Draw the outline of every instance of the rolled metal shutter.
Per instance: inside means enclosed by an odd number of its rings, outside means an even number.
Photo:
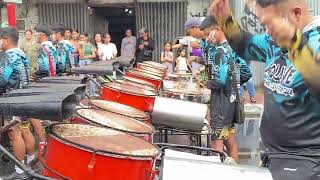
[[[156,44],[154,53],[153,60],[160,63],[160,54],[163,48],[163,44],[167,41],[174,42],[175,38],[181,36],[185,34],[184,29],[184,24],[187,19],[187,8],[188,2],[185,0],[180,1],[162,2],[137,2],[136,9],[136,23],[137,33],[143,26],[149,30],[151,37],[155,40]]]
[[[49,24],[51,25],[55,23],[61,23],[65,25],[66,27],[71,28],[77,28],[79,31],[84,32],[88,32],[89,30],[89,16],[88,7],[86,3],[42,3],[38,4],[38,9],[39,19],[40,23]]]

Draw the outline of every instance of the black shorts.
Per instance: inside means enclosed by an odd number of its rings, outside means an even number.
[[[320,180],[320,158],[317,159],[306,157],[290,155],[279,155],[275,156],[269,157],[268,167],[272,174],[273,178],[273,180]]]

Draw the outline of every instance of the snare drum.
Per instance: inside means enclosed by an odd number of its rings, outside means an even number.
[[[142,65],[137,68],[145,70],[159,74],[165,75],[166,73],[166,71],[164,70],[162,70],[151,67],[143,65]]]
[[[101,99],[109,101],[117,102],[122,104],[130,106],[140,110],[148,112],[152,112],[153,107],[156,95],[156,94],[150,91],[145,90],[126,85],[115,83],[106,83],[101,89]]]
[[[88,123],[91,124],[99,126],[113,129],[125,132],[141,138],[147,141],[152,142],[154,131],[153,127],[149,125],[129,117],[102,110],[90,109],[79,109],[76,114],[82,119]]]
[[[123,76],[124,79],[128,81],[143,85],[149,86],[153,88],[153,89],[157,89],[157,87],[153,84],[147,81],[140,79],[134,78],[127,76]]]
[[[151,83],[156,86],[157,89],[160,89],[161,84],[162,80],[163,79],[157,76],[152,75],[145,73],[137,71],[134,71],[130,70],[132,71],[127,71],[125,72],[125,76],[134,78],[146,81]]]
[[[144,61],[142,64],[151,66],[157,68],[166,70],[168,68],[164,65],[156,62],[150,61]]]
[[[151,124],[151,117],[142,111],[129,106],[124,105],[119,103],[109,101],[101,100],[91,100],[89,104],[96,108],[114,113],[129,117],[147,123]]]
[[[151,71],[139,68],[135,68],[137,69],[133,69],[129,71],[135,71],[144,73],[159,77],[160,78],[164,78],[164,74],[158,73]]]
[[[115,82],[122,84],[127,85],[133,86],[137,88],[147,90],[152,92],[157,93],[157,90],[156,89],[149,86],[136,83],[126,80],[116,80]]]
[[[153,145],[141,139],[119,131],[89,125],[67,124],[54,124],[47,127],[48,137],[48,142],[45,148],[44,157],[40,156],[40,158],[44,167],[41,175],[43,175],[57,179],[88,180],[152,180],[155,174],[155,160],[159,154],[159,150]]]

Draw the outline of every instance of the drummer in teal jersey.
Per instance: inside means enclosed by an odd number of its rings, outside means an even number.
[[[36,73],[34,74],[39,77],[52,77],[56,75],[57,54],[54,46],[50,40],[49,42],[49,37],[51,34],[51,30],[49,26],[44,24],[40,24],[35,27],[36,34],[35,32],[35,34],[37,42],[41,45],[38,52],[38,69]]]
[[[0,28],[0,49],[4,52],[0,58],[0,95],[11,89],[17,89],[24,88],[28,87],[29,79],[29,60],[27,56],[17,47],[19,36],[17,29],[10,27]],[[30,124],[28,120],[24,118],[20,118],[23,122],[10,129],[8,134],[13,148],[13,154],[19,161],[24,162],[25,156],[27,152],[27,162],[31,161],[35,155],[35,141],[33,136],[30,130]],[[15,166],[15,170],[12,174],[2,179],[21,179],[27,176],[25,174],[19,167]],[[18,117],[14,117],[12,118],[19,119]]]
[[[57,67],[57,74],[68,73],[69,73],[71,68],[74,67],[75,67],[74,55],[74,51],[75,51],[73,47],[68,40],[65,40],[65,27],[61,24],[55,24],[57,25],[53,25],[52,29],[53,33],[53,42],[54,40],[56,44],[57,42],[57,56],[58,60]]]

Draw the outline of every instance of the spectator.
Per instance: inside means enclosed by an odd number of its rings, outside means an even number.
[[[82,33],[80,36],[80,48],[81,46],[80,57],[79,66],[85,66],[92,63],[93,59],[96,57],[96,53],[94,49],[94,47],[88,40],[88,34],[86,33]]]
[[[179,51],[180,56],[176,59],[176,72],[179,73],[187,73],[189,69],[187,68],[189,67],[188,63],[186,50],[183,48],[182,47]]]
[[[100,48],[99,47],[102,43],[103,45],[102,38],[101,34],[97,33],[96,35],[95,33],[94,40],[94,45],[96,48]]]
[[[137,41],[136,54],[136,63],[141,63],[144,61],[152,61],[153,56],[154,46],[155,42],[154,41],[149,35],[149,33],[147,29],[143,28],[140,31],[140,37]]]
[[[65,38],[66,40],[70,40],[71,39],[71,35],[72,29],[71,28],[67,28],[65,31]]]
[[[21,43],[20,45],[20,49],[24,51],[29,58],[30,62],[30,75],[33,75],[35,72],[37,68],[37,55],[38,45],[33,36],[33,34],[32,30],[26,30],[24,34],[24,38]]]
[[[104,36],[104,43],[100,45],[98,49],[98,53],[99,59],[103,61],[108,60],[110,60],[116,58],[117,54],[117,49],[115,44],[113,43],[111,43],[111,38],[110,34],[106,33]]]
[[[199,56],[200,43],[200,39],[204,36],[202,31],[200,29],[201,22],[199,18],[192,18],[188,20],[187,20],[185,24],[185,26],[186,36],[179,40],[179,44],[174,45],[172,49],[181,48],[184,46],[187,47],[187,53],[189,57],[195,56]],[[192,71],[195,72],[199,69],[200,69],[201,65],[200,64],[196,62],[192,62]]]
[[[126,36],[127,37],[123,38],[121,46],[121,56],[132,57],[133,60],[135,54],[136,48],[136,41],[137,41],[135,36],[132,35],[132,30],[130,29],[129,28],[126,32]]]
[[[76,68],[78,65],[79,67],[80,53],[79,51],[82,49],[80,49],[79,38],[79,30],[75,29],[73,29],[71,33],[70,45],[71,44],[73,46],[74,50],[74,59]]]
[[[253,78],[249,78],[251,79],[246,83],[246,88],[247,88],[250,99],[251,104],[252,103],[256,103],[255,94],[255,86],[253,80]],[[240,96],[243,96],[244,94],[244,85],[240,86]],[[249,62],[247,62],[248,65],[251,71],[252,71],[252,64]]]
[[[94,35],[94,40],[93,38],[94,45],[94,49],[96,56],[94,59],[95,61],[99,61],[98,50],[100,45],[103,44],[102,39],[102,38],[101,34],[98,33]]]
[[[172,50],[172,43],[170,42],[166,42],[164,45],[164,51],[161,52],[161,56],[160,59],[163,64],[167,66],[167,73],[173,73],[173,64],[174,58]]]

